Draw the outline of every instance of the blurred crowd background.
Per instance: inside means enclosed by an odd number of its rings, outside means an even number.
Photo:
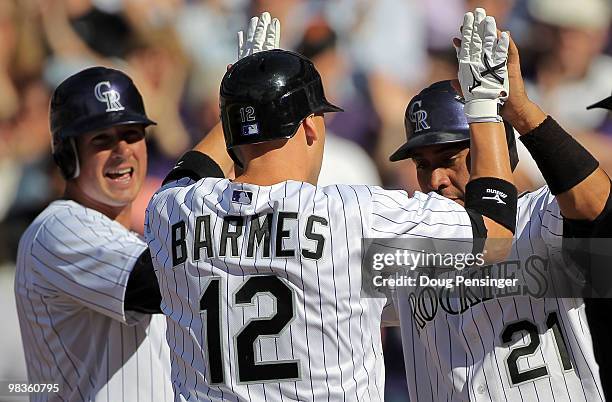
[[[313,60],[322,75],[327,98],[347,111],[327,116],[328,136],[321,183],[381,184],[389,188],[417,189],[414,166],[410,160],[391,164],[387,158],[405,139],[403,122],[405,107],[412,96],[434,81],[456,77],[457,67],[451,41],[457,35],[464,11],[481,6],[497,19],[499,29],[508,30],[520,48],[523,73],[527,81],[529,96],[593,152],[608,172],[612,172],[612,116],[604,110],[586,110],[586,106],[612,94],[612,42],[610,33],[612,2],[607,0],[141,0],[0,0],[0,285],[0,305],[9,311],[0,352],[0,378],[26,379],[20,351],[19,330],[13,310],[12,279],[19,237],[36,215],[63,192],[63,182],[51,158],[48,112],[50,94],[63,79],[83,68],[96,64],[122,69],[133,78],[144,97],[147,113],[159,124],[151,129],[148,136],[149,172],[133,221],[133,229],[142,232],[145,206],[176,158],[197,142],[218,120],[218,86],[228,64],[237,60],[236,32],[246,26],[249,17],[266,10],[281,20],[281,47],[298,51]],[[386,332],[389,401],[406,400],[398,332]],[[521,191],[537,187],[543,183],[533,161],[522,151],[517,180]]]

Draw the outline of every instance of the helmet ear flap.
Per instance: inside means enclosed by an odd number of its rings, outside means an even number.
[[[74,138],[70,138],[59,142],[54,145],[54,151],[53,156],[55,163],[59,166],[62,176],[67,180],[73,179],[78,177],[80,172],[80,168],[78,159],[78,155]]]

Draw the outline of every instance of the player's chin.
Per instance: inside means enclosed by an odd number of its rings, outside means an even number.
[[[114,195],[110,197],[109,197],[107,202],[105,203],[108,205],[114,208],[123,208],[128,206],[133,203],[136,198],[135,196],[120,196]]]
[[[134,201],[138,195],[140,187],[135,185],[126,188],[116,187],[107,187],[107,199],[109,199],[112,205],[117,207],[124,206]]]

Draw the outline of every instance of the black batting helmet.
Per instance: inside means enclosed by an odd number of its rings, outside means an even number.
[[[81,71],[64,80],[55,90],[52,96],[50,104],[50,126],[52,137],[52,150],[55,161],[66,179],[76,178],[79,174],[79,164],[74,137],[85,133],[118,125],[131,124],[141,124],[145,126],[156,124],[147,117],[141,95],[131,79],[124,73],[118,70],[101,67],[93,67]]]
[[[261,143],[278,139],[288,139],[294,136],[304,118],[314,113],[338,112],[343,110],[327,101],[324,95],[321,77],[310,60],[296,53],[278,49],[255,53],[240,60],[227,71],[221,83],[220,96],[221,119],[227,148],[229,153],[237,164],[241,165],[232,150],[236,146]]]
[[[424,89],[410,101],[405,113],[405,125],[407,142],[389,157],[391,161],[396,161],[410,158],[414,150],[425,146],[443,144],[468,142],[470,138],[469,126],[463,110],[465,102],[463,98],[454,90],[449,81],[439,81]],[[519,161],[513,127],[508,123],[504,122],[511,166],[513,171]]]

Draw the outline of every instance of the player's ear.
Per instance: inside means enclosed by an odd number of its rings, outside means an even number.
[[[319,139],[319,134],[316,126],[313,119],[313,115],[307,116],[302,122],[302,126],[304,130],[306,137],[307,144],[310,146],[317,140]]]

